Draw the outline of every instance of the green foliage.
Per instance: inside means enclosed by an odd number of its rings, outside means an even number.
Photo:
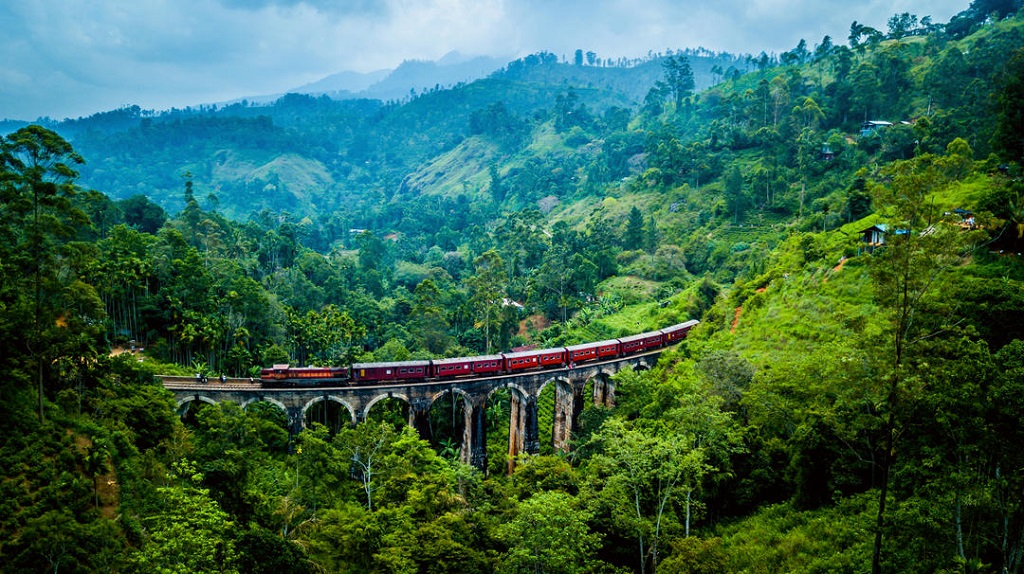
[[[908,13],[892,16],[888,35],[854,22],[847,47],[831,42],[745,59],[690,50],[619,62],[581,52],[572,66],[545,52],[513,63],[492,78],[387,103],[289,95],[274,103],[145,113],[133,107],[97,117],[15,130],[0,143],[0,339],[0,426],[4,432],[0,560],[7,571],[547,571],[865,571],[880,535],[878,567],[893,571],[1013,570],[1018,564],[1021,517],[1022,266],[1018,260],[1023,222],[1018,146],[1020,18],[1005,19],[1006,3],[978,1],[943,28]],[[530,344],[555,346],[617,337],[693,318],[703,322],[651,372],[622,371],[611,381],[616,407],[583,407],[569,453],[525,455],[506,478],[510,394],[496,392],[487,405],[489,475],[458,464],[465,398],[454,392],[437,399],[429,417],[435,450],[404,425],[408,407],[396,399],[379,402],[365,423],[350,429],[345,407],[318,401],[307,418],[328,421],[290,437],[287,416],[272,404],[187,406],[184,426],[152,374],[257,374],[260,366],[463,356]],[[902,230],[869,255],[861,231],[877,223]],[[550,440],[555,385],[539,396],[541,439]],[[894,124],[861,136],[863,119]]]
[[[174,573],[217,571],[237,572],[233,565],[236,558],[234,541],[231,536],[233,525],[228,516],[209,496],[208,491],[191,485],[199,475],[194,475],[195,469],[189,467],[186,462],[175,468],[183,484],[158,488],[157,492],[160,500],[160,509],[144,521],[148,534],[141,551],[132,556],[133,565],[140,570]]]
[[[871,550],[869,533],[874,510],[868,497],[862,496],[849,499],[835,508],[816,511],[799,511],[786,505],[769,506],[741,523],[724,527],[719,533],[723,541],[722,551],[728,556],[726,570],[736,572],[810,571],[860,571],[869,560]]]
[[[539,493],[520,503],[518,515],[498,529],[498,537],[509,546],[509,551],[500,558],[497,572],[508,573],[528,572],[573,573],[593,572],[599,566],[595,552],[600,541],[600,535],[589,531],[587,523],[591,515],[578,509],[575,500],[565,493],[554,491]]]

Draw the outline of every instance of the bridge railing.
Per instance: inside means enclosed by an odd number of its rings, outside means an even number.
[[[209,377],[206,383],[198,382],[194,376],[186,376],[156,375],[162,382],[164,386],[172,387],[187,386],[207,386],[224,385],[246,387],[259,387],[260,383],[258,379],[253,379],[246,377],[227,377],[223,383],[219,377]]]

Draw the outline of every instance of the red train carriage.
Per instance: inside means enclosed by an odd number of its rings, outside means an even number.
[[[607,340],[594,343],[588,343],[566,347],[567,360],[571,363],[578,363],[588,361],[598,360],[610,357],[616,357],[621,353],[619,340]]]
[[[656,332],[648,332],[620,338],[619,341],[621,345],[621,353],[625,355],[642,352],[651,349],[661,347],[664,343],[665,338],[662,332],[658,331]]]
[[[503,359],[501,355],[488,355],[486,356],[466,357],[432,360],[432,375],[439,378],[443,378],[473,375],[478,375],[503,372]]]
[[[613,358],[618,356],[621,352],[621,346],[618,340],[609,340],[603,342],[597,343],[598,347],[597,351],[598,355],[598,359]]]
[[[567,353],[565,347],[555,348],[543,349],[536,351],[539,355],[539,360],[540,366],[545,368],[550,367],[561,367],[567,365]]]
[[[291,367],[287,364],[275,364],[272,368],[261,369],[260,381],[283,385],[298,385],[339,384],[346,383],[349,378],[349,372],[347,367]]]
[[[472,364],[472,369],[474,374],[489,374],[502,372],[504,369],[503,357],[500,355],[492,355],[480,356],[471,358]]]
[[[462,376],[467,376],[472,374],[472,361],[468,358],[451,358],[447,359],[432,360],[432,375],[439,378],[444,378]]]
[[[691,320],[685,322],[667,327],[661,330],[665,337],[665,344],[672,344],[685,338],[686,338],[688,331],[700,322],[696,320]]]
[[[430,370],[431,362],[426,360],[382,363],[366,363],[352,364],[351,369],[352,381],[356,383],[383,381],[407,381],[422,380],[431,375]]]
[[[511,372],[536,368],[552,368],[565,366],[566,362],[566,348],[549,348],[547,349],[536,349],[525,351],[505,353],[503,355],[505,363],[504,368],[506,372]]]

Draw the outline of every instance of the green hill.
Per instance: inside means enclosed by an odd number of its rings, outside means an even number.
[[[507,572],[516,571],[659,572],[1019,572],[1024,526],[1021,398],[1024,394],[1024,142],[1024,17],[1019,4],[978,0],[946,26],[895,14],[887,34],[853,23],[848,45],[802,43],[784,54],[740,59],[690,50],[629,62],[560,63],[550,53],[532,54],[484,80],[388,102],[288,95],[273,104],[149,112],[130,107],[52,126],[18,126],[0,141],[0,464],[0,560],[5,571],[169,571]],[[301,434],[273,404],[177,405],[153,374],[256,376],[264,364],[327,365],[478,355],[527,345],[554,346],[618,337],[691,319],[701,322],[652,369],[590,380],[578,395],[522,397],[510,385],[468,411],[455,385],[430,405],[427,437],[416,436],[398,392],[376,404],[357,427],[331,400],[309,406]],[[544,424],[537,436],[550,438],[557,403],[576,409],[570,447],[507,460],[511,411]],[[457,462],[467,420],[485,426],[489,473]]]

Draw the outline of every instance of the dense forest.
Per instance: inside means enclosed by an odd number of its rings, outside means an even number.
[[[74,120],[17,126],[0,139],[0,340],[0,563],[4,572],[1023,572],[1024,563],[1024,213],[1024,13],[1016,0],[977,0],[947,23],[895,13],[884,31],[853,22],[848,39],[823,38],[778,55],[736,56],[684,49],[633,60],[605,60],[579,50],[569,61],[542,52],[511,63],[484,79],[385,102],[290,94],[274,102],[151,112],[129,107]],[[347,426],[329,408],[311,413],[301,434],[290,436],[284,414],[268,403],[176,406],[155,374],[253,376],[266,364],[324,365],[460,356],[617,337],[690,319],[702,322],[653,369],[616,375],[614,408],[587,406],[567,452],[551,449],[551,393],[541,400],[542,452],[522,456],[507,473],[508,400],[498,394],[487,409],[488,469],[460,464],[459,400],[445,399],[430,409],[434,434],[427,441],[406,425],[399,400],[382,401],[359,426]]]

